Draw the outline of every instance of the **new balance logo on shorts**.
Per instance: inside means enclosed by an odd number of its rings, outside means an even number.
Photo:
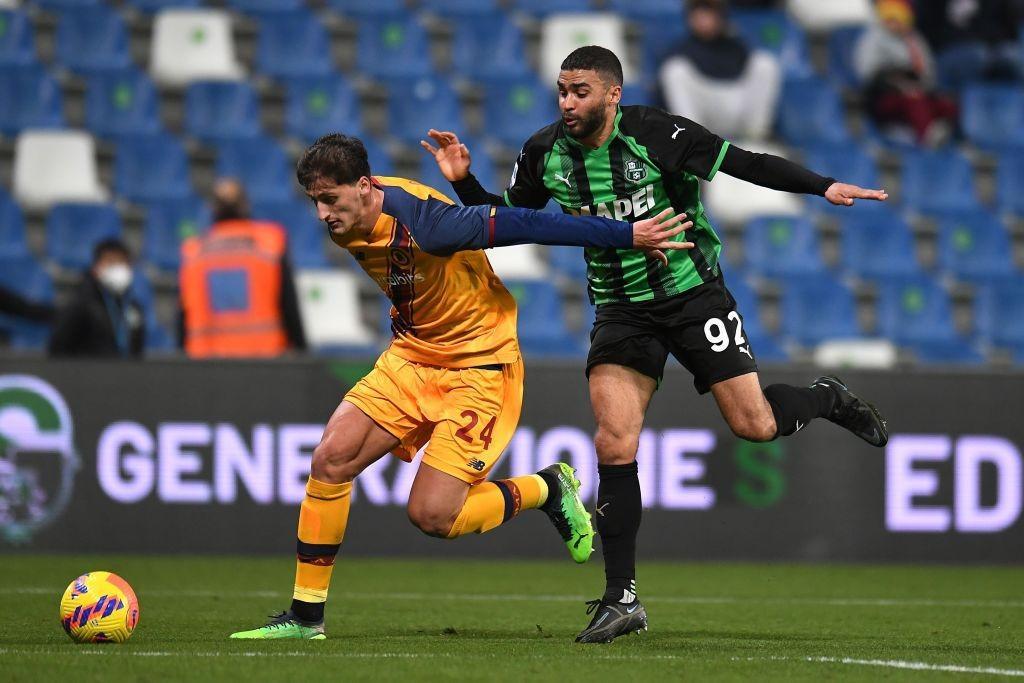
[[[478,471],[482,471],[486,465],[484,462],[478,459],[474,458],[468,462],[468,466]]]

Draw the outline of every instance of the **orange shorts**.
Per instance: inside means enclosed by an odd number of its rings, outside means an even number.
[[[479,368],[455,369],[424,365],[406,360],[388,350],[381,355],[373,368],[344,397],[401,442],[391,453],[408,462],[429,441],[423,457],[425,464],[472,484],[482,481],[514,435],[522,408],[524,371],[521,360],[489,369]]]

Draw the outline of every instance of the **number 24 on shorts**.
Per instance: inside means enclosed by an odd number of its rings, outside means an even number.
[[[711,344],[711,349],[716,352],[722,352],[729,346],[729,336],[724,322],[719,318],[711,318],[705,322],[704,328],[704,332],[707,339]],[[747,343],[742,333],[742,322],[738,313],[734,310],[727,315],[728,320],[735,322],[735,327],[734,344],[738,347]]]
[[[455,431],[455,435],[468,443],[473,443],[474,439],[470,432],[476,427],[480,420],[479,414],[472,410],[465,410],[461,412],[461,417],[469,422]],[[496,416],[492,416],[487,423],[479,433],[479,438],[484,444],[484,450],[489,449],[492,439],[492,435],[496,420]]]

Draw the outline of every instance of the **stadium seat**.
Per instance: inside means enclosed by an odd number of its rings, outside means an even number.
[[[497,194],[503,191],[503,186],[498,184],[492,160],[486,152],[483,145],[479,145],[468,139],[459,138],[470,149],[472,156],[472,172],[484,188]],[[420,158],[420,168],[416,178],[420,182],[437,190],[448,196],[454,201],[459,201],[450,183],[442,174],[433,157],[423,153]]]
[[[148,14],[154,14],[163,10],[176,9],[190,9],[199,7],[201,3],[200,0],[127,0],[127,4],[140,12]]]
[[[999,282],[994,282],[979,288],[976,292],[974,302],[974,316],[975,332],[982,341],[1002,347],[1024,348],[1024,278],[1019,276]]]
[[[676,22],[681,25],[685,24],[684,4],[675,0],[609,0],[608,8],[641,23],[657,22],[664,26],[669,26]]]
[[[787,216],[794,216],[803,214],[803,202],[798,195],[780,192],[745,182],[722,173],[718,173],[702,192],[705,205],[709,210],[712,223],[717,226],[717,221],[727,224],[740,225],[755,217],[764,215]],[[770,153],[785,156],[785,151],[773,146],[757,143],[753,144],[738,142],[743,148],[753,152]]]
[[[192,196],[188,159],[184,146],[175,136],[166,132],[145,136],[135,136],[123,139],[117,147],[114,169],[115,191],[118,196],[133,202],[146,202],[163,199],[183,199]]]
[[[20,134],[15,143],[13,195],[23,206],[33,209],[44,209],[57,202],[89,202],[106,201],[107,193],[99,182],[94,141],[88,134],[78,131],[27,131]]]
[[[39,303],[53,304],[55,300],[55,289],[51,278],[44,268],[32,257],[17,256],[12,258],[0,257],[0,285],[14,291],[25,299]],[[7,339],[10,346],[15,349],[33,349],[38,350],[44,348],[50,336],[50,328],[48,324],[29,321],[13,316],[0,314],[0,331]]]
[[[241,138],[250,139],[261,134],[257,96],[251,85],[245,82],[211,81],[193,83],[186,89],[185,106],[186,131],[204,142],[216,142]]]
[[[19,206],[0,189],[0,260],[6,262],[12,259],[24,258],[30,255],[26,232],[24,216]]]
[[[556,13],[576,12],[583,13],[592,10],[590,0],[514,0],[510,5],[511,9],[539,17],[547,16]]]
[[[548,278],[548,268],[541,256],[539,246],[532,244],[508,246],[486,250],[487,256],[495,273],[504,280],[544,280]]]
[[[324,270],[299,270],[296,274],[296,285],[305,334],[308,345],[323,352],[363,354],[374,352],[376,339],[373,333],[363,322],[359,302],[359,283],[357,274],[336,269]]]
[[[973,84],[966,87],[961,94],[961,123],[967,138],[978,146],[995,151],[1002,151],[1008,146],[1024,146],[1024,93],[1019,84]]]
[[[862,148],[851,141],[844,144],[820,143],[806,148],[804,154],[804,165],[818,174],[839,179],[845,182],[869,188],[876,188],[880,186],[880,178],[877,163]],[[868,202],[859,202],[858,207],[871,204]],[[850,211],[845,207],[835,207],[844,212]],[[825,206],[834,206],[826,202]]]
[[[256,69],[262,73],[286,82],[293,78],[307,76],[330,76],[334,72],[328,35],[325,28],[309,10],[303,8],[284,11],[264,12],[259,15],[259,34],[256,58]]]
[[[269,12],[276,12],[300,10],[306,6],[302,0],[228,0],[228,5],[237,11],[248,14],[255,14]]]
[[[370,2],[363,0],[329,0],[329,4],[334,10],[351,17],[360,19],[378,17],[392,17],[406,12],[407,8],[406,0],[374,0]]]
[[[294,266],[298,268],[328,268],[328,262],[325,251],[325,240],[328,233],[325,224],[318,220],[311,203],[294,197],[273,201],[268,201],[261,197],[252,203],[252,215],[254,219],[272,221],[285,228],[289,236],[288,245],[290,257]]]
[[[938,253],[940,268],[957,279],[977,282],[1010,277],[1015,271],[1012,260],[1012,250],[1009,236],[997,218],[986,211],[977,211],[938,217],[938,228],[939,246]]]
[[[565,324],[565,316],[560,295],[557,288],[551,283],[541,280],[505,280],[506,286],[516,299],[518,306],[518,333],[519,343],[524,355],[538,357],[542,356],[561,357],[582,355],[582,350],[577,341],[568,331]]]
[[[854,53],[856,45],[864,31],[864,26],[844,26],[830,32],[828,38],[828,73],[830,77],[837,85],[852,90],[860,88],[860,79],[857,74],[854,62]]]
[[[36,63],[36,54],[34,34],[31,22],[25,12],[0,9],[0,66],[21,66]]]
[[[823,143],[840,144],[849,142],[850,134],[845,122],[845,117],[839,95],[826,80],[814,76],[803,78],[790,78],[785,81],[781,94],[778,113],[778,128],[783,140],[792,145]]]
[[[365,75],[387,81],[398,78],[426,77],[433,73],[427,35],[425,29],[416,17],[399,14],[369,17],[360,20],[357,42],[357,63],[359,71]]]
[[[155,200],[146,203],[146,216],[143,230],[142,259],[162,271],[176,272],[180,266],[181,252],[181,242],[188,237],[204,232],[210,224],[210,214],[204,202],[195,196],[182,198]]]
[[[250,197],[271,200],[283,200],[296,197],[297,187],[294,177],[293,165],[285,152],[273,138],[262,136],[256,138],[236,140],[224,140],[217,145],[218,155],[216,171],[220,177],[235,177],[242,182]]]
[[[59,64],[75,72],[84,73],[125,69],[132,65],[125,22],[117,11],[105,5],[68,8],[61,11],[56,32],[56,57]]]
[[[446,79],[434,77],[419,77],[404,79],[390,79],[389,84],[389,131],[403,142],[417,147],[420,140],[425,138],[429,127],[458,132],[466,130],[458,95]]]
[[[1024,146],[1008,150],[1000,156],[997,174],[997,192],[998,204],[1001,211],[1024,218],[1024,194],[1021,190],[1024,186]]]
[[[394,176],[394,165],[390,155],[385,146],[374,139],[364,136],[361,139],[367,151],[372,175],[389,176]]]
[[[500,16],[501,11],[498,0],[422,0],[421,5],[422,9],[449,19],[460,19],[474,18],[482,20],[494,19]],[[491,29],[497,28],[496,23]]]
[[[547,83],[554,83],[560,70],[560,65],[567,55],[578,47],[589,45],[600,45],[609,49],[619,56],[623,67],[625,82],[632,83],[636,75],[630,61],[626,40],[626,27],[624,19],[613,13],[580,13],[576,14],[552,14],[542,22],[539,64],[540,81]],[[557,2],[544,2],[547,6],[557,5]]]
[[[787,360],[788,355],[775,337],[764,329],[757,295],[738,271],[730,272],[726,285],[736,301],[736,307],[743,320],[742,334],[758,362],[781,362]]]
[[[47,219],[47,256],[62,268],[77,270],[87,268],[90,264],[94,245],[103,239],[121,236],[122,230],[121,218],[116,208],[109,204],[73,204],[67,203],[54,206]]]
[[[539,129],[547,126],[558,119],[557,92],[553,86],[540,83],[533,75],[524,78],[488,81],[484,88],[484,115],[489,133],[505,146],[517,150]]]
[[[232,37],[230,16],[227,12],[218,10],[169,9],[161,11],[155,16],[151,46],[150,69],[155,80],[162,85],[181,86],[197,80],[236,80],[244,77],[244,71],[236,59],[234,42]]]
[[[891,210],[881,207],[877,210],[867,211],[852,210],[841,218],[841,250],[840,261],[847,274],[868,279],[913,275],[921,273],[921,267],[916,257],[914,238],[909,226],[903,218]]]
[[[108,139],[158,133],[163,129],[158,108],[158,95],[152,81],[142,72],[133,67],[119,72],[98,73],[89,77],[86,95],[86,127],[99,137]]]
[[[653,76],[657,74],[661,64],[672,54],[678,50],[688,34],[688,30],[684,19],[677,19],[649,18],[639,17],[636,22],[641,28],[642,34],[641,43],[642,73]]]
[[[945,290],[929,276],[918,275],[880,279],[878,286],[877,319],[879,333],[900,345],[912,345],[931,342],[951,342],[958,339],[953,323],[950,300]]]
[[[730,19],[740,35],[751,47],[766,50],[777,56],[784,74],[788,76],[805,76],[811,73],[811,64],[806,37],[802,29],[783,12],[775,10],[746,9],[730,12]]]
[[[746,226],[745,245],[746,263],[752,272],[768,277],[783,277],[819,273],[824,270],[817,233],[813,225],[807,218],[791,216],[766,216],[754,219]]]
[[[487,18],[472,16],[459,18],[455,23],[452,45],[452,67],[459,75],[485,83],[493,79],[525,76],[530,73],[522,32],[518,25],[506,19],[492,25]]]
[[[85,6],[97,6],[102,4],[104,0],[34,0],[34,4],[43,9],[50,12],[59,12],[65,9],[72,9]]]
[[[826,340],[856,338],[862,336],[857,320],[856,302],[850,290],[832,275],[827,273],[820,273],[816,275],[788,277],[784,282],[781,305],[783,323],[782,327],[787,335],[791,335],[795,341],[804,346],[814,346]]]
[[[577,247],[561,246],[548,247],[549,261],[553,269],[565,276],[584,285],[586,284],[587,268],[583,249]]]
[[[55,80],[47,73],[44,67],[38,64],[0,66],[0,134],[12,136],[23,130],[30,128],[56,128],[63,127],[64,121],[61,91]]]
[[[291,136],[307,144],[326,133],[335,131],[359,137],[363,135],[361,110],[358,95],[348,81],[338,73],[326,76],[289,78],[287,82],[286,131]]]
[[[961,153],[952,149],[936,150],[917,150],[904,153],[901,187],[902,202],[910,209],[923,213],[942,214],[977,210],[978,202],[975,191],[973,171],[969,160]]]
[[[853,25],[863,25],[872,21],[874,15],[871,0],[786,0],[786,10],[806,30],[812,32],[824,32]]]

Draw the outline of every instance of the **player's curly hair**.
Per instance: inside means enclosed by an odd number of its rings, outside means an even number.
[[[320,137],[304,151],[297,164],[296,173],[298,183],[308,190],[318,178],[326,178],[342,185],[354,183],[364,176],[369,177],[371,173],[366,148],[358,138],[338,133],[333,133]]]
[[[593,70],[615,85],[622,86],[624,78],[622,65],[617,56],[610,50],[600,46],[591,45],[578,48],[569,54],[563,61],[560,70]]]

